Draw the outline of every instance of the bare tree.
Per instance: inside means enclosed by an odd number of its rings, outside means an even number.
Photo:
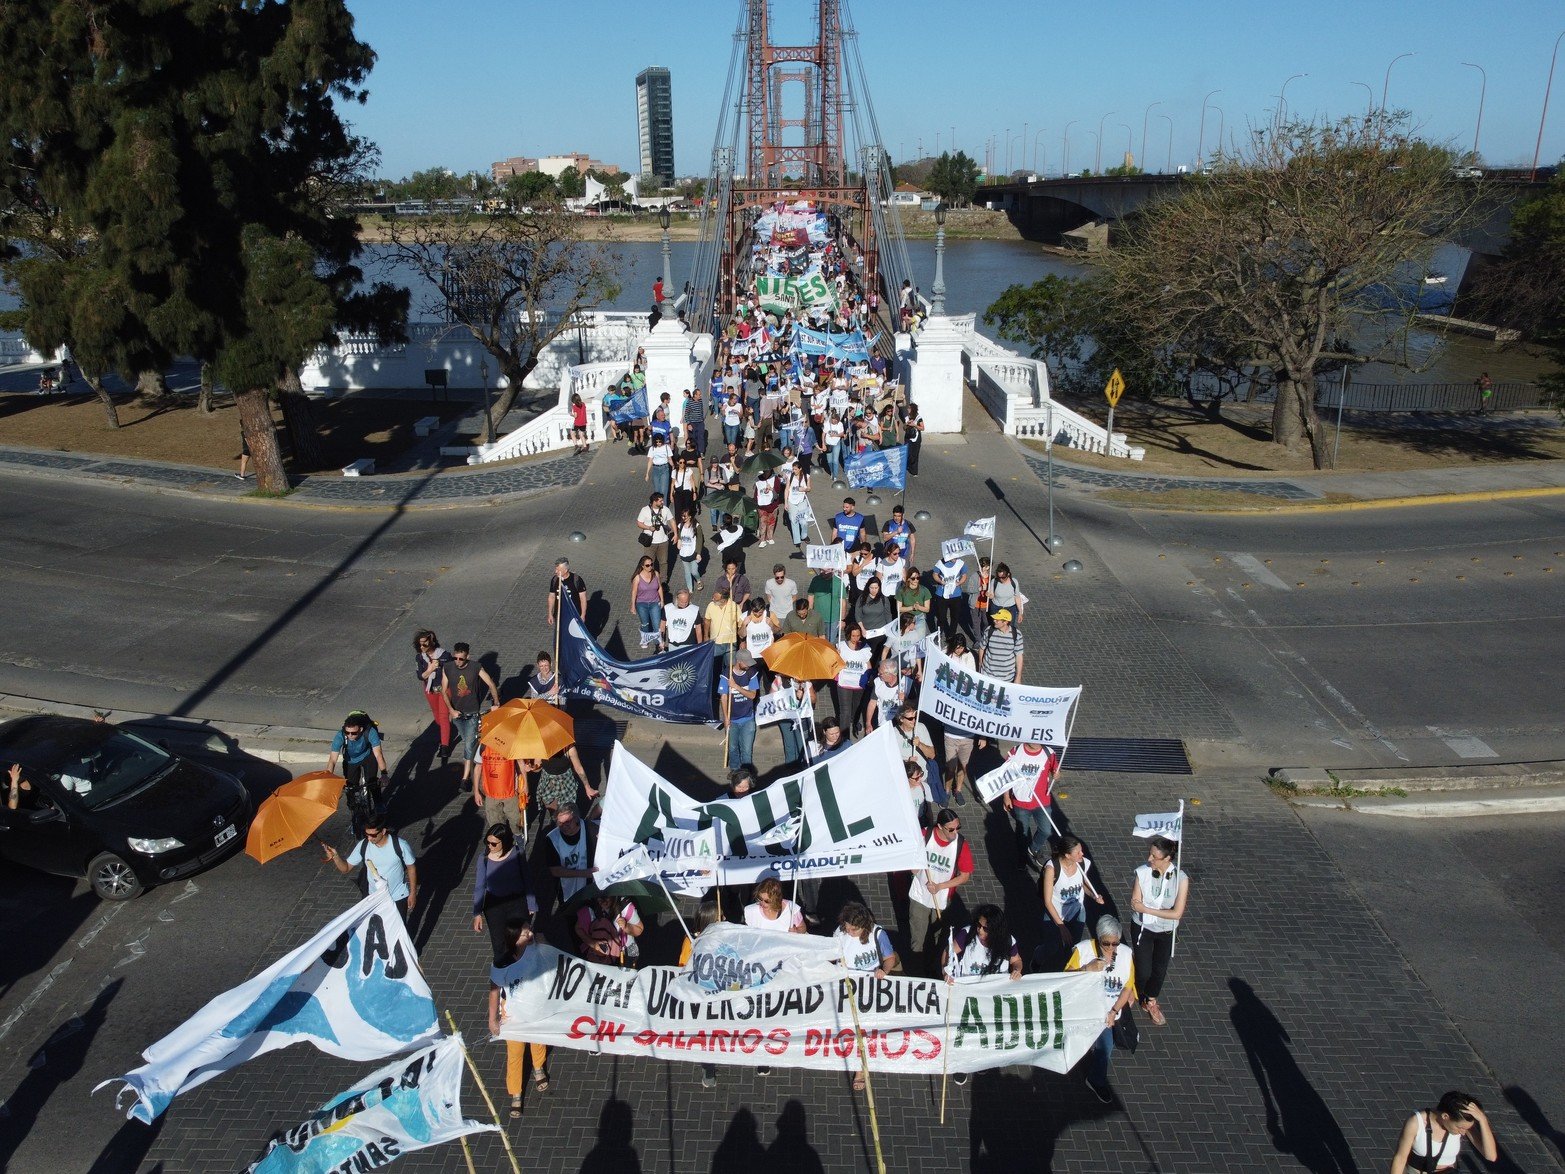
[[[1115,313],[1150,344],[1202,364],[1220,355],[1219,367],[1247,366],[1278,388],[1272,424],[1273,442],[1292,448],[1307,440],[1317,469],[1325,466],[1330,448],[1314,408],[1315,376],[1332,364],[1400,360],[1429,253],[1473,213],[1477,185],[1451,181],[1452,152],[1411,138],[1403,116],[1374,116],[1325,124],[1297,123],[1254,130],[1244,153],[1221,161],[1210,176],[1195,177],[1135,218],[1103,261]]]
[[[424,311],[454,326],[466,328],[494,359],[508,386],[492,406],[491,427],[498,428],[548,344],[572,326],[573,316],[617,297],[620,256],[610,247],[607,223],[569,214],[559,206],[548,206],[523,212],[507,211],[464,217],[409,217],[393,219],[388,229],[393,259],[414,269],[436,292]]]

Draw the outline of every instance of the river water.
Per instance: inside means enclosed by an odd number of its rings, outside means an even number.
[[[1080,276],[1089,266],[1049,251],[1030,241],[947,241],[944,264],[948,311],[953,314],[983,313],[1009,285],[1033,283],[1046,275]],[[1521,349],[1497,350],[1485,340],[1453,335],[1443,343],[1432,331],[1414,330],[1409,337],[1408,356],[1416,370],[1373,364],[1354,374],[1355,383],[1470,382],[1486,370],[1496,382],[1535,380],[1546,364]],[[621,256],[619,295],[600,308],[619,310],[650,309],[652,283],[661,272],[661,245],[657,242],[618,242],[614,247]],[[368,245],[362,262],[368,281],[385,280],[408,286],[413,291],[412,318],[427,320],[439,317],[432,287],[407,268],[390,262],[387,246]],[[934,242],[914,239],[905,245],[916,282],[927,297],[934,280]],[[670,266],[675,288],[681,287],[689,275],[697,247],[696,242],[676,241],[670,245]],[[1458,258],[1437,257],[1431,267],[1448,270],[1454,285],[1462,268]],[[10,309],[17,303],[9,290],[0,289],[0,309]]]

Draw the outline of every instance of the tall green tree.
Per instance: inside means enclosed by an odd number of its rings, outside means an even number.
[[[1170,359],[1216,354],[1224,363],[1250,366],[1278,388],[1271,427],[1274,442],[1289,447],[1308,442],[1316,467],[1325,467],[1330,448],[1314,407],[1315,376],[1330,363],[1396,361],[1416,309],[1418,278],[1437,240],[1452,233],[1473,213],[1477,185],[1450,181],[1450,152],[1413,139],[1403,118],[1375,116],[1326,124],[1300,123],[1257,129],[1245,151],[1209,175],[1192,180],[1124,226],[1118,242],[1099,262],[1111,295],[1107,310],[1145,346]]]
[[[948,152],[944,153],[935,160],[926,180],[929,190],[954,206],[963,207],[969,205],[979,185],[980,166],[964,152],[958,151],[954,155]]]
[[[365,145],[347,130],[334,104],[360,101],[374,53],[353,36],[353,20],[342,0],[185,0],[42,0],[28,5],[0,4],[0,40],[14,59],[0,75],[0,129],[5,130],[3,181],[12,200],[22,188],[87,243],[75,258],[33,254],[21,280],[27,328],[64,331],[73,347],[90,353],[110,333],[121,339],[118,351],[102,356],[129,379],[149,368],[133,361],[139,352],[158,370],[171,354],[211,361],[216,378],[233,390],[261,488],[281,492],[287,483],[268,402],[316,346],[331,339],[338,322],[363,320],[395,306],[396,294],[384,288],[356,296],[357,224],[333,200],[365,160]]]

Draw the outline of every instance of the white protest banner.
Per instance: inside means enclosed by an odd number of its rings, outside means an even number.
[[[756,988],[691,995],[691,985],[676,967],[649,967],[632,972],[578,960],[546,946],[534,945],[504,973],[507,1014],[500,1038],[620,1055],[749,1066],[773,1065],[847,1072],[859,1067],[855,1008],[872,1070],[931,1076],[1023,1064],[1066,1073],[1091,1047],[1103,1030],[1104,1000],[1101,976],[1095,973],[1035,974],[1014,981],[1004,974],[949,988],[943,979],[877,978],[867,974],[822,977],[776,972]],[[945,1032],[946,999],[952,998],[948,1052]]]
[[[964,535],[970,539],[993,540],[995,533],[996,515],[985,518],[970,520],[964,528]]]
[[[824,545],[806,544],[806,566],[810,569],[841,571],[846,568],[846,551],[842,545],[833,543]]]
[[[694,832],[720,826],[720,883],[751,883],[766,875],[782,878],[861,874],[923,868],[926,859],[913,807],[906,800],[906,780],[896,731],[888,724],[832,758],[742,797],[699,801],[637,760],[622,744],[615,745],[593,863],[606,872],[623,852],[642,842],[653,851],[665,832]],[[793,812],[802,813],[802,828],[794,845],[763,844],[762,837]]]
[[[783,721],[796,721],[807,715],[813,714],[813,706],[808,698],[798,698],[793,688],[785,688],[778,691],[762,694],[756,700],[754,716],[757,726],[773,724]]]
[[[177,1029],[142,1052],[147,1063],[124,1076],[102,1082],[94,1090],[123,1080],[116,1102],[122,1108],[127,1092],[135,1098],[126,1115],[150,1123],[178,1095],[260,1054],[303,1041],[333,1056],[351,1060],[381,1059],[440,1037],[433,997],[396,904],[382,888],[335,918],[305,943],[252,979],[214,998]]]
[[[990,803],[1025,780],[1025,773],[1017,763],[1008,759],[998,767],[973,780],[975,787],[983,802]]]
[[[1161,836],[1178,841],[1182,836],[1182,812],[1174,812],[1143,814],[1135,815],[1133,833],[1137,837],[1146,838]]]
[[[715,992],[732,992],[759,988],[782,974],[794,979],[829,979],[840,956],[833,939],[812,935],[787,935],[728,922],[719,922],[705,929],[693,942],[690,959],[673,980],[669,989],[684,999],[700,999]]]
[[[790,504],[789,511],[800,524],[807,526],[815,523],[815,517],[811,503],[807,497],[800,497],[795,504]]]
[[[963,732],[1002,740],[1050,745],[1062,749],[1068,742],[1072,711],[1080,699],[1081,687],[1057,688],[1016,684],[967,670],[932,645],[927,649],[924,680],[920,693],[920,712]]]
[[[463,1118],[461,1110],[462,1037],[456,1034],[413,1056],[403,1058],[362,1079],[357,1085],[330,1101],[303,1123],[273,1136],[263,1156],[247,1168],[246,1174],[332,1174],[344,1170],[377,1170],[405,1154],[480,1132],[497,1132],[500,1126]]]
[[[942,540],[941,555],[942,561],[957,559],[970,556],[977,557],[976,547],[970,538],[960,537]]]
[[[701,831],[662,830],[659,838],[647,843],[638,843],[611,862],[593,879],[601,890],[625,881],[655,877],[672,893],[702,895],[713,886],[718,865],[719,838],[715,826]]]
[[[776,845],[784,845],[791,846],[798,838],[803,828],[803,812],[795,811],[786,816],[771,829],[755,839],[756,843],[767,846]]]
[[[880,628],[864,631],[864,638],[866,642],[879,638],[891,639],[900,636],[900,618],[895,618]]]

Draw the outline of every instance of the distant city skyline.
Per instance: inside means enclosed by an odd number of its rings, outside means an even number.
[[[885,146],[898,163],[957,147],[983,162],[991,138],[996,168],[1062,170],[1068,138],[1071,171],[1120,160],[1127,147],[1150,170],[1195,163],[1198,144],[1210,155],[1221,123],[1225,143],[1272,118],[1286,84],[1286,109],[1299,118],[1361,114],[1386,96],[1389,108],[1410,110],[1421,135],[1471,150],[1484,86],[1480,153],[1490,166],[1531,163],[1552,51],[1565,26],[1565,7],[1550,0],[1502,0],[1481,11],[1469,3],[1321,0],[1306,13],[1267,13],[1242,0],[1208,0],[1193,11],[1148,0],[1127,0],[1115,9],[1111,36],[1089,17],[1065,22],[1045,6],[1003,10],[900,0],[894,11],[860,0],[849,3]],[[576,150],[601,158],[640,160],[637,118],[625,91],[652,59],[681,77],[672,112],[681,130],[673,166],[680,176],[707,174],[740,3],[714,0],[678,12],[623,0],[595,0],[591,6],[527,6],[493,0],[461,0],[432,21],[427,6],[408,0],[350,0],[359,34],[379,55],[365,106],[344,106],[344,115],[382,150],[381,175],[396,178],[430,166],[485,172],[495,160]],[[1556,163],[1565,152],[1565,69],[1558,68],[1539,164]],[[810,40],[812,3],[774,0],[774,39]]]

